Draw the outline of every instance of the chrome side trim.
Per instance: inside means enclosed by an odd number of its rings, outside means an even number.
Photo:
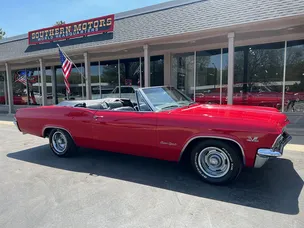
[[[194,140],[200,138],[206,138],[217,139],[221,139],[231,141],[237,144],[241,150],[243,159],[243,164],[246,165],[244,150],[242,146],[235,140],[230,138],[215,136],[198,136],[194,137],[189,140],[188,141],[184,146],[180,154],[179,160],[179,162],[185,150],[190,143]]]
[[[52,128],[53,129],[60,129],[66,131],[70,136],[73,140],[74,141],[75,141],[71,133],[66,129],[61,127],[55,126],[50,126],[52,125],[44,127],[42,132],[42,136],[45,137],[45,133],[44,135],[46,129]]]

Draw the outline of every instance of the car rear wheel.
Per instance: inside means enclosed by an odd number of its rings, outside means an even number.
[[[49,139],[49,143],[52,150],[54,154],[60,157],[65,157],[69,156],[75,152],[76,148],[75,144],[72,138],[66,131],[59,129],[54,129],[50,132]]]
[[[233,181],[237,178],[241,171],[243,166],[242,160],[238,150],[234,147],[229,144],[219,140],[207,140],[198,143],[193,149],[191,153],[191,162],[194,169],[199,176],[206,182],[214,184],[225,184],[229,183]]]

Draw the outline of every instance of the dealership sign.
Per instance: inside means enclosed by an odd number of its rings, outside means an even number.
[[[86,20],[68,24],[64,24],[52,27],[42,29],[28,32],[28,40],[29,44],[36,44],[49,42],[59,40],[63,40],[77,37],[81,37],[91,35],[99,34],[107,32],[112,32],[114,28],[114,15],[107,16]]]

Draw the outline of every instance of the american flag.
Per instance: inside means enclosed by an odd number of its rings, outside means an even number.
[[[26,71],[20,71],[18,72],[17,73],[17,74],[15,82],[20,82],[24,85],[27,86],[27,81],[26,77],[27,77]]]
[[[64,82],[66,87],[67,93],[70,93],[70,85],[68,81],[69,76],[70,76],[73,63],[64,55],[60,49],[59,47],[60,60],[62,65],[62,70],[64,78]]]

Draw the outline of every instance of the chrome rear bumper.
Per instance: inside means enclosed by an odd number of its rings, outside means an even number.
[[[288,132],[283,132],[282,134],[278,136],[271,149],[268,149],[264,148],[258,149],[257,154],[255,160],[254,166],[255,168],[259,168],[262,167],[269,158],[276,158],[282,156],[285,145],[292,139],[292,136],[287,133]]]

